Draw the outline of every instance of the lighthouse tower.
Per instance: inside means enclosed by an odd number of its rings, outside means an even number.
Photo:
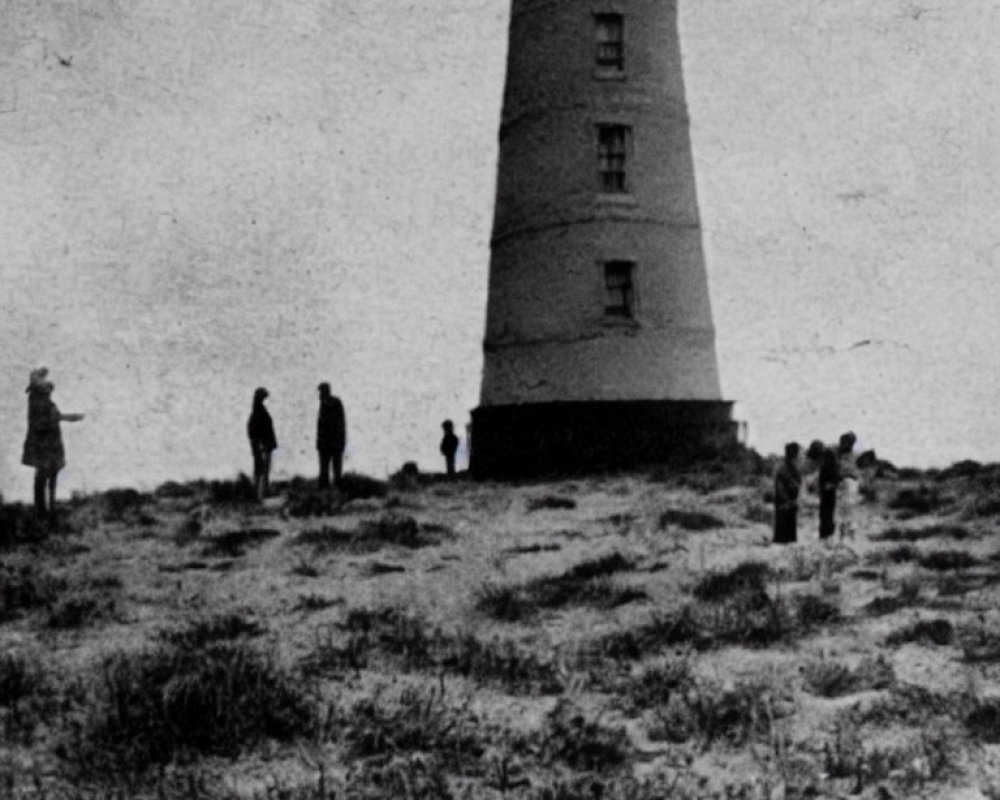
[[[491,255],[480,406],[472,412],[472,473],[484,477],[625,467],[686,457],[734,439],[730,404],[721,398],[697,200],[674,0],[512,0],[506,81],[499,137],[499,161]]]

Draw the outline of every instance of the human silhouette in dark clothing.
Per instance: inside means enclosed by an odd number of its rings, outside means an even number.
[[[263,387],[256,389],[253,399],[252,411],[247,424],[247,432],[253,456],[255,488],[258,500],[263,500],[269,489],[269,476],[271,464],[271,454],[277,447],[277,443],[272,419],[263,401],[270,395]]]
[[[60,426],[61,421],[79,421],[85,417],[81,414],[62,414],[50,397],[55,385],[47,379],[48,371],[45,367],[31,372],[26,392],[28,396],[28,428],[23,450],[22,463],[35,468],[34,493],[35,511],[40,516],[54,516],[57,474],[65,465],[65,455]]]
[[[807,457],[813,462],[818,464],[817,489],[819,496],[819,537],[821,541],[827,542],[836,530],[835,516],[838,486],[840,478],[839,460],[837,450],[818,440],[813,440],[807,452]]]
[[[321,489],[330,487],[330,468],[332,463],[334,476],[334,485],[339,486],[341,481],[343,454],[346,442],[346,420],[343,404],[339,398],[331,394],[330,385],[324,382],[318,385],[319,397],[319,409],[317,423],[316,447],[319,459],[319,473],[318,484]]]
[[[446,461],[446,471],[448,476],[453,476],[455,473],[455,457],[459,442],[458,438],[454,432],[452,420],[446,420],[441,424],[444,432],[439,448]]]
[[[794,543],[797,539],[797,521],[798,499],[801,483],[801,478],[797,463],[800,450],[798,443],[793,442],[785,445],[785,457],[778,465],[775,472],[775,520],[774,539],[775,543]]]

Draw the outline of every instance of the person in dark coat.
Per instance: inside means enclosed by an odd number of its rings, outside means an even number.
[[[798,443],[793,442],[785,445],[785,457],[778,465],[775,471],[774,484],[775,519],[774,542],[782,544],[797,542],[797,521],[798,499],[801,483],[801,478],[797,462],[800,451]]]
[[[272,419],[263,401],[270,395],[264,387],[255,389],[251,414],[247,424],[247,432],[253,456],[255,486],[258,500],[263,500],[269,489],[269,477],[272,453],[277,447],[277,443]]]
[[[446,471],[448,476],[453,476],[455,473],[455,457],[459,443],[459,438],[454,434],[453,422],[450,420],[445,420],[442,424],[442,428],[444,432],[439,448],[446,461]]]
[[[57,474],[65,465],[65,454],[61,433],[60,423],[78,421],[85,417],[81,414],[62,414],[51,398],[54,384],[47,380],[48,372],[47,368],[39,368],[31,373],[26,391],[28,395],[28,427],[22,455],[22,464],[35,468],[34,493],[35,511],[40,516],[54,516]]]
[[[828,544],[836,529],[835,515],[838,487],[840,480],[840,473],[838,453],[835,448],[825,445],[820,440],[815,440],[810,445],[807,455],[810,460],[818,465],[817,486],[819,497],[819,539]]]
[[[821,540],[828,541],[833,535],[836,529],[835,514],[838,487],[840,480],[840,470],[837,455],[833,448],[826,447],[822,454],[818,476],[818,488],[820,500],[819,513],[819,536]]]
[[[346,420],[343,404],[339,398],[331,394],[330,385],[325,382],[318,385],[319,397],[319,409],[317,423],[316,447],[319,458],[319,473],[318,484],[321,489],[330,487],[330,468],[332,463],[334,477],[334,485],[338,487],[341,481],[343,455],[346,443]]]

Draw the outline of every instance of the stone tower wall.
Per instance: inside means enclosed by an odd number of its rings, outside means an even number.
[[[579,0],[514,0],[503,111],[485,342],[485,364],[481,400],[483,406],[560,401],[625,400],[718,400],[720,395],[676,26],[676,3],[659,0],[584,3]],[[604,194],[599,187],[597,132],[601,124],[622,124],[632,129],[626,159],[627,194]],[[595,13],[618,12],[624,15],[624,75],[612,77],[596,65]],[[631,319],[608,318],[604,308],[604,261],[634,261],[634,313]]]

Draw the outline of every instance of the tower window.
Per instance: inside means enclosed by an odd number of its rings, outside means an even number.
[[[627,193],[625,168],[628,143],[630,136],[630,127],[622,125],[599,125],[598,130],[598,165],[600,181],[600,190],[605,193]]]
[[[599,68],[618,71],[623,70],[624,63],[623,18],[621,14],[611,13],[601,13],[595,15],[596,31],[596,63]]]
[[[634,318],[634,287],[633,280],[635,264],[631,262],[621,261],[604,262],[605,308],[605,315],[609,317],[629,319]]]

